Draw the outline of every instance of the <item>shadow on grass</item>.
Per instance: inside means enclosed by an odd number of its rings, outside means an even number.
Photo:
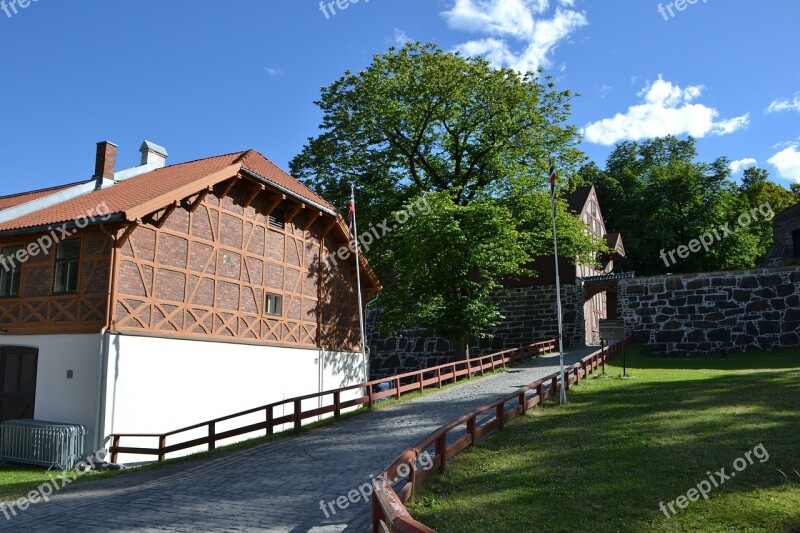
[[[726,353],[723,357],[720,353],[708,354],[699,354],[695,356],[670,357],[649,355],[644,346],[633,346],[629,352],[629,356],[636,357],[635,367],[628,364],[629,368],[660,369],[695,369],[724,370],[756,370],[777,369],[800,368],[800,348],[787,349],[771,352]],[[615,361],[621,365],[621,357]]]
[[[781,353],[720,360],[721,369],[756,369],[793,368],[782,372],[692,372],[708,362],[644,357],[629,352],[628,365],[636,377],[629,381],[594,379],[570,390],[570,403],[564,407],[550,405],[512,423],[507,430],[452,461],[446,477],[435,477],[418,492],[411,509],[414,516],[438,531],[528,531],[546,529],[562,531],[591,530],[640,531],[653,530],[728,530],[729,526],[785,531],[800,524],[800,473],[800,416],[800,355]],[[770,457],[763,462],[755,457],[753,464],[712,492],[711,500],[696,502],[669,519],[659,511],[659,503],[672,501],[724,466],[730,474],[733,462],[762,443]]]

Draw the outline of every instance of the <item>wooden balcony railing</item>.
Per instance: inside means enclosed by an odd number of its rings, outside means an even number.
[[[266,435],[273,435],[276,429],[288,424],[290,429],[300,430],[304,420],[332,413],[335,419],[339,419],[344,410],[365,405],[371,409],[378,400],[394,397],[399,399],[404,393],[423,390],[434,386],[438,388],[463,378],[495,370],[514,363],[554,351],[556,347],[556,340],[549,340],[517,348],[388,377],[356,385],[288,399],[163,433],[117,433],[111,435],[110,453],[112,462],[117,462],[119,454],[131,454],[157,457],[157,461],[164,461],[168,454],[205,445],[208,450],[214,450],[219,441],[264,430]],[[219,426],[234,419],[259,414],[260,421],[218,431]],[[126,446],[122,439],[152,440],[155,447]],[[329,401],[330,405],[308,408],[309,400],[315,399]],[[342,397],[344,393],[356,394],[355,398],[343,401]],[[377,388],[383,383],[390,383],[389,389],[383,390]],[[196,434],[204,428],[203,436],[191,438],[191,434]],[[290,414],[283,414],[285,407],[291,408]]]

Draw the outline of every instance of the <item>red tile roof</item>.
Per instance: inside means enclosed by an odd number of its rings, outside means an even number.
[[[102,212],[111,214],[128,213],[140,206],[144,206],[181,189],[192,188],[194,183],[236,165],[251,172],[307,201],[312,202],[328,210],[336,212],[334,207],[255,150],[248,150],[169,166],[119,182],[111,186],[28,214],[13,220],[0,224],[0,232],[58,224],[75,220],[101,208]],[[15,196],[15,198],[27,197],[39,191]],[[206,185],[202,184],[194,192],[200,191]],[[163,205],[168,205],[171,201],[165,201]],[[221,176],[219,182],[227,178]]]

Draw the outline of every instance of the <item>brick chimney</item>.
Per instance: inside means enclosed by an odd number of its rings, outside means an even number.
[[[108,141],[103,141],[98,143],[97,142],[96,159],[94,178],[102,179],[114,180],[116,157],[117,149],[117,145]]]

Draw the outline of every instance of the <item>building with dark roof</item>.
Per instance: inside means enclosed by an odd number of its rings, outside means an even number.
[[[584,284],[587,299],[583,311],[585,324],[586,342],[592,344],[599,344],[599,319],[616,318],[616,284],[607,282],[599,283],[600,278],[618,271],[626,256],[621,233],[608,233],[600,207],[596,191],[593,186],[580,187],[565,197],[570,211],[580,218],[586,227],[586,231],[607,243],[612,253],[597,256],[599,267],[589,264],[576,263],[575,258],[559,257],[558,266],[561,285]],[[536,276],[506,283],[510,287],[531,287],[556,285],[555,259],[552,255],[538,258],[529,266],[536,272]]]

